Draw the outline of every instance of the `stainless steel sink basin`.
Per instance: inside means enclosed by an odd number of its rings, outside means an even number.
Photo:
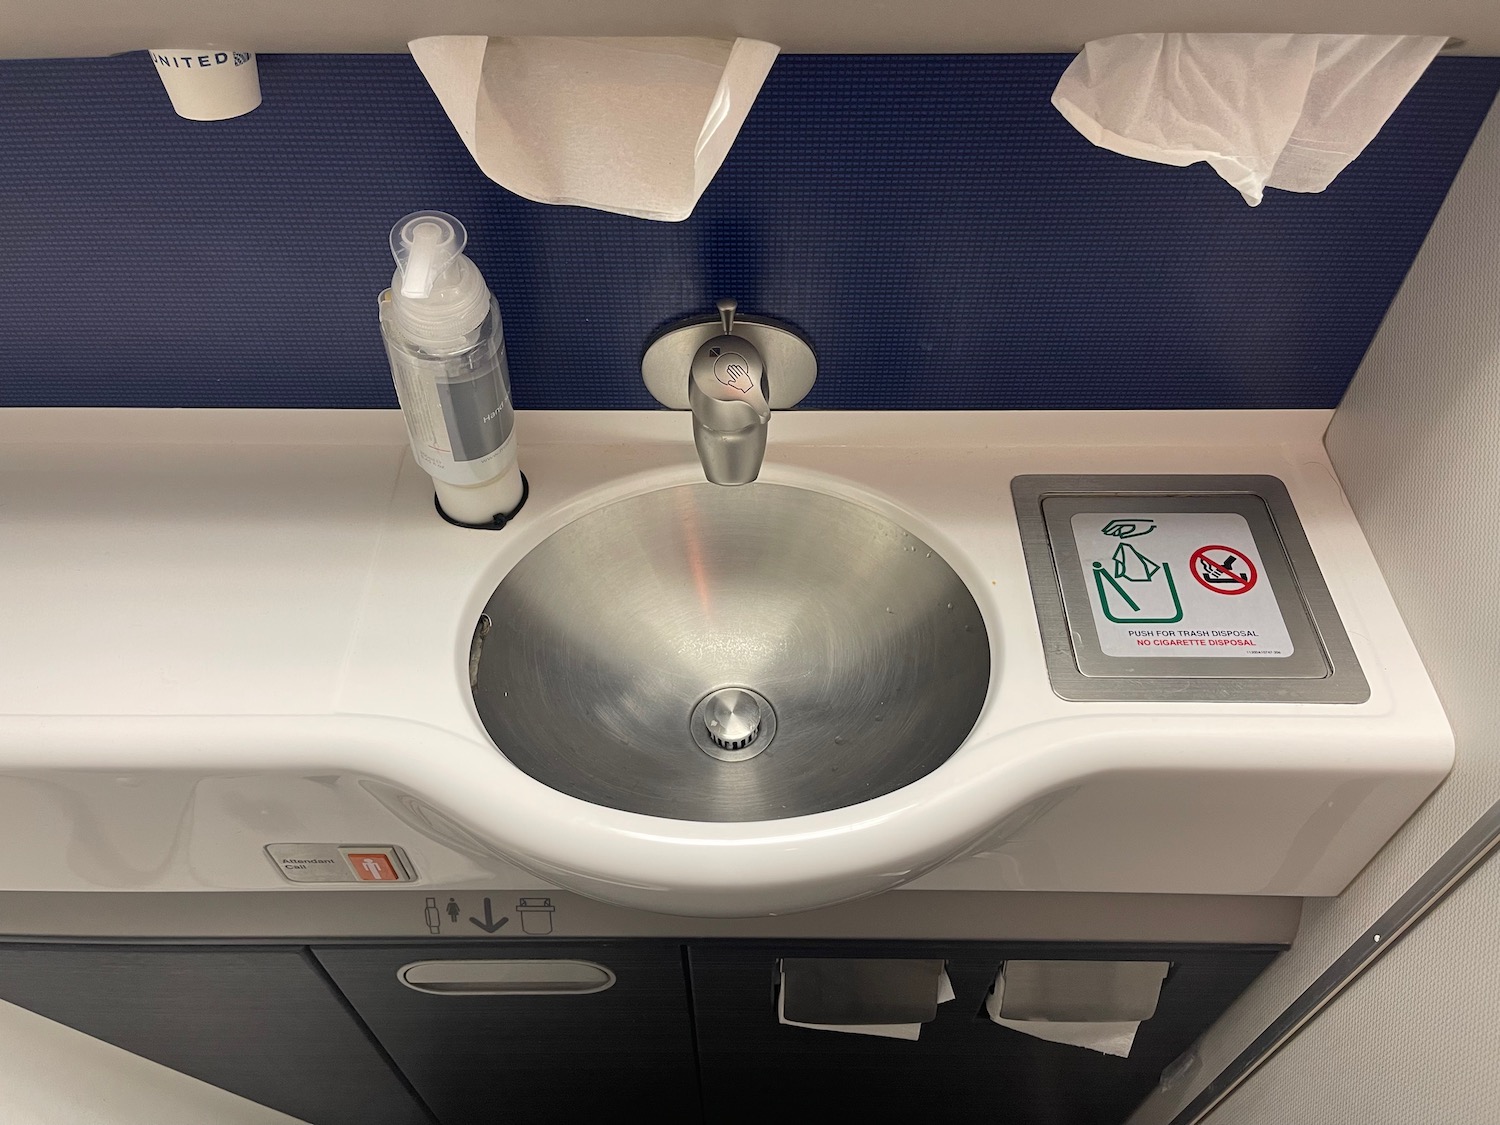
[[[548,786],[598,805],[679,820],[752,821],[785,818],[849,806],[897,790],[939,767],[971,731],[989,690],[991,661],[988,635],[976,602],[953,569],[929,545],[870,508],[823,493],[762,482],[733,489],[700,482],[629,497],[583,516],[543,540],[508,573],[489,600],[474,690],[478,714],[499,750],[520,769]]]

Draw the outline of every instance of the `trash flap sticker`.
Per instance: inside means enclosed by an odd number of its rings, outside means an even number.
[[[1119,657],[1167,657],[1284,658],[1293,654],[1293,644],[1246,519],[1235,513],[1143,513],[1079,513],[1072,516],[1072,528],[1084,574],[1084,582],[1103,654]]]

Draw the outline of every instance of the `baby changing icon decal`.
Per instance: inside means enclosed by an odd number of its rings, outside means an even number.
[[[1081,513],[1072,516],[1072,529],[1102,653],[1122,657],[1289,657],[1294,647],[1271,585],[1258,580],[1263,567],[1248,522],[1233,512]]]

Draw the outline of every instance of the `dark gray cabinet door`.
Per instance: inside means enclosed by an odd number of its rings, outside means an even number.
[[[0,998],[136,1054],[317,1125],[429,1125],[430,1118],[352,1014],[306,950],[294,948],[269,949],[0,944]]]
[[[679,944],[635,940],[624,943],[514,942],[432,946],[315,948],[316,956],[415,1088],[445,1125],[568,1123],[618,1119],[627,1109],[657,1122],[687,1123],[699,1120],[700,1104],[685,973]],[[485,970],[429,964],[489,960],[581,961],[605,967],[614,978],[609,988],[583,994],[483,994]],[[445,978],[448,993],[417,991],[397,979],[404,966],[429,962],[411,975],[420,982]],[[465,978],[475,979],[478,992],[463,991]]]
[[[977,1123],[988,1125],[1119,1125],[1157,1082],[1162,1070],[1185,1050],[1276,955],[1270,948],[1220,948],[951,944],[696,942],[689,946],[706,1120],[716,1125],[762,1125],[772,1120]],[[999,966],[1009,958],[1166,960],[1174,965],[1162,987],[1156,1014],[1142,1024],[1128,1059],[1038,1039],[989,1022],[982,1008]],[[944,958],[957,998],[941,1005],[916,1042],[780,1025],[776,1012],[777,960],[784,957]]]

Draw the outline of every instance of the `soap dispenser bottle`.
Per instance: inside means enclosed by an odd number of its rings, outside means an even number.
[[[390,288],[379,296],[380,323],[394,383],[416,461],[433,479],[440,511],[453,522],[478,526],[502,526],[523,502],[525,486],[517,464],[514,423],[500,311],[476,265],[462,253],[467,237],[464,226],[452,216],[435,210],[408,214],[391,229],[390,244],[397,265]]]

